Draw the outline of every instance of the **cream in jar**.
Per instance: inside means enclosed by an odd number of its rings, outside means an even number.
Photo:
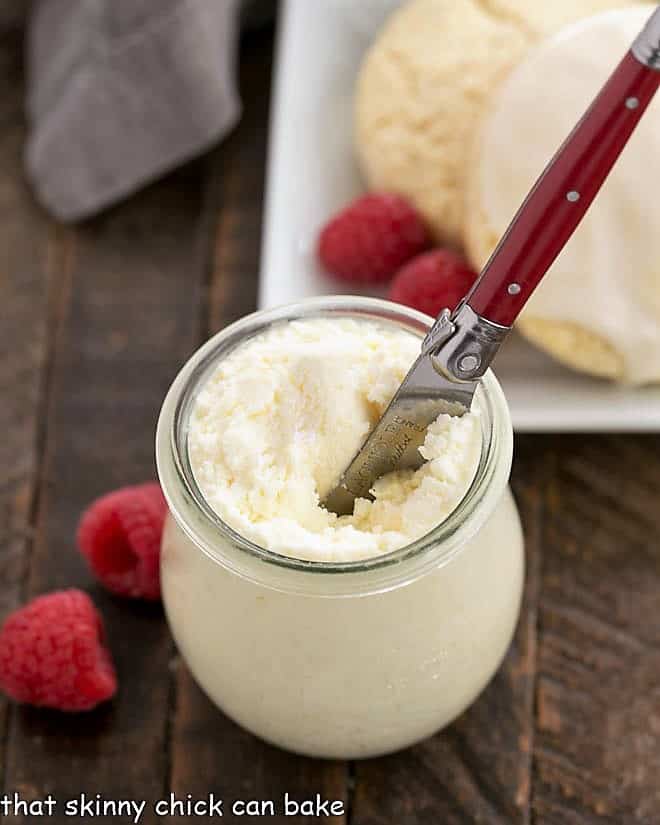
[[[474,700],[498,667],[511,640],[519,610],[524,570],[522,534],[515,504],[507,486],[512,454],[511,422],[501,389],[490,371],[485,375],[469,416],[440,420],[431,428],[424,448],[426,463],[419,471],[393,475],[376,483],[376,501],[359,500],[354,515],[339,518],[319,508],[319,498],[329,489],[389,400],[417,354],[431,319],[403,307],[370,298],[322,298],[246,317],[214,337],[183,367],[164,403],[158,427],[157,456],[160,479],[171,510],[164,533],[161,564],[163,597],[168,619],[179,650],[200,686],[229,717],[265,740],[299,753],[328,758],[359,758],[386,753],[410,745],[444,727]]]
[[[481,451],[481,430],[477,411],[458,417],[442,414],[429,428],[421,453],[426,462],[417,470],[392,472],[375,482],[373,500],[357,499],[353,515],[339,517],[321,506],[322,498],[329,492],[387,406],[419,352],[419,339],[401,329],[389,329],[376,323],[345,318],[313,318],[276,325],[235,349],[218,365],[197,394],[189,425],[189,454],[195,478],[208,503],[225,522],[251,541],[276,553],[316,561],[350,561],[387,553],[423,536],[451,513],[465,494],[474,476]]]

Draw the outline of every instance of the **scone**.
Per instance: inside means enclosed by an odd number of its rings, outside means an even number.
[[[660,155],[660,97],[652,103],[585,218],[528,303],[519,320],[518,329],[534,343],[574,369],[628,383],[641,384],[660,380],[660,214],[655,203],[654,174]],[[610,12],[573,25],[541,44],[502,84],[482,122],[475,144],[467,189],[467,204],[464,237],[470,259],[477,268],[483,266],[528,190],[628,48],[656,5],[644,5]]]
[[[460,244],[464,215],[464,191],[470,142],[480,113],[499,82],[541,37],[567,23],[595,12],[627,4],[621,0],[553,0],[549,2],[521,0],[410,0],[392,15],[365,58],[358,77],[355,106],[355,141],[359,160],[369,188],[396,191],[409,197],[425,216],[438,241],[455,246]]]

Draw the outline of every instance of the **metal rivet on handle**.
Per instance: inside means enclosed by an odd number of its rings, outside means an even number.
[[[461,372],[469,374],[473,372],[480,364],[480,359],[478,355],[472,354],[465,354],[459,359],[458,366]]]
[[[569,202],[573,203],[577,202],[580,198],[580,194],[579,192],[575,190],[571,190],[566,194],[566,198]]]
[[[509,284],[507,290],[510,295],[516,295],[520,293],[521,289],[520,285],[519,284],[514,282],[514,283]]]
[[[625,106],[629,109],[632,110],[636,109],[639,105],[639,99],[636,97],[628,97],[625,102]]]

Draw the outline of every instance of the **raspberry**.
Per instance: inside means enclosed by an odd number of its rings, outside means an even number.
[[[104,643],[104,633],[102,620],[89,596],[81,591],[71,589],[56,592],[38,597],[8,616],[0,632],[0,687],[9,696],[19,702],[68,711],[89,710],[116,694],[117,682],[110,654]]]
[[[417,211],[401,196],[390,194],[368,194],[357,199],[333,217],[322,230],[318,243],[318,257],[326,270],[341,280],[363,283],[386,281],[400,267],[414,256],[428,247],[430,242],[427,230]]]
[[[94,501],[82,516],[78,528],[77,539],[80,550],[98,579],[109,591],[121,596],[156,600],[160,598],[160,580],[159,569],[161,537],[167,506],[159,485],[153,481],[141,485],[126,487],[110,493]]]
[[[459,255],[444,249],[435,249],[417,256],[399,271],[392,282],[388,296],[390,300],[410,306],[434,317],[444,308],[454,309],[475,282],[477,275]]]

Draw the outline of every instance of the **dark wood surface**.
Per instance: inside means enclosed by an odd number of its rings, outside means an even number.
[[[153,443],[155,419],[166,388],[183,361],[209,333],[255,308],[273,33],[268,29],[249,35],[242,44],[241,83],[246,112],[240,125],[223,145],[101,217],[76,228],[56,226],[33,202],[21,172],[22,140],[20,54],[15,35],[0,38],[0,457],[0,618],[27,597],[68,584],[89,589],[104,614],[122,683],[118,700],[92,714],[72,717],[0,704],[0,793],[18,791],[26,798],[102,793],[105,797],[155,800],[169,793],[267,799],[289,792],[301,798],[318,794],[346,801],[347,815],[330,820],[345,825],[466,825],[470,823],[558,825],[660,823],[660,442],[656,436],[518,436],[513,481],[528,543],[526,595],[517,635],[503,667],[477,703],[446,731],[399,755],[351,764],[306,760],[264,745],[223,717],[200,692],[175,652],[160,608],[118,602],[93,585],[73,545],[77,515],[94,496],[112,488],[154,476]],[[290,816],[288,822],[324,821]],[[93,822],[129,821],[100,817]],[[59,815],[50,822],[75,821]]]

